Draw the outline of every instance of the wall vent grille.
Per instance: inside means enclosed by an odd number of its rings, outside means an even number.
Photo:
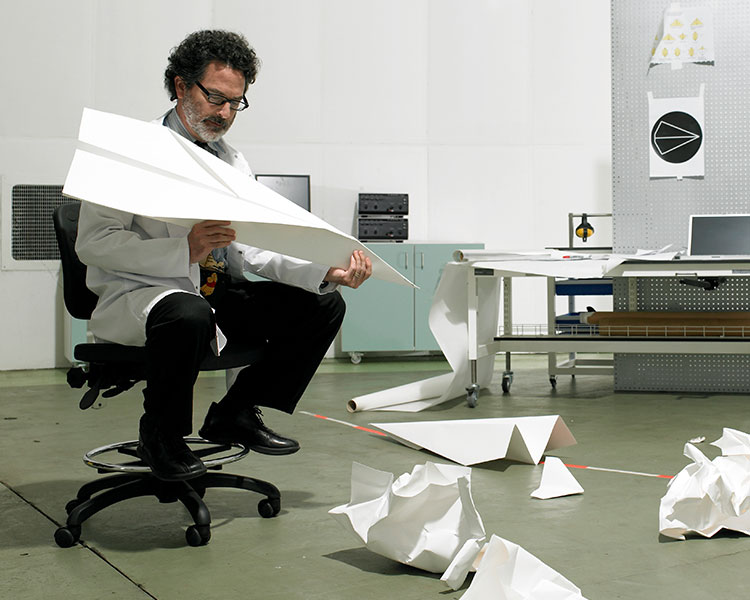
[[[15,261],[38,260],[55,260],[60,259],[52,221],[52,214],[56,206],[74,201],[62,195],[63,185],[19,184],[13,186],[11,191],[12,209],[11,244],[11,256]]]

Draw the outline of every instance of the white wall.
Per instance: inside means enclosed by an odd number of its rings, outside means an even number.
[[[191,31],[209,26],[243,31],[264,61],[257,83],[248,91],[251,109],[239,116],[228,138],[243,151],[256,172],[310,173],[314,212],[345,231],[352,232],[358,191],[407,192],[410,197],[410,236],[413,240],[484,242],[488,248],[536,248],[567,243],[567,212],[608,212],[610,208],[610,48],[609,3],[602,0],[29,0],[3,3],[0,65],[4,79],[0,105],[0,176],[10,183],[63,182],[72,153],[81,109],[86,106],[148,120],[169,107],[161,78],[169,50]],[[0,302],[5,342],[0,347],[0,369],[37,368],[63,365],[61,297],[57,273],[1,271]],[[516,283],[517,322],[540,322],[545,318],[540,282]]]

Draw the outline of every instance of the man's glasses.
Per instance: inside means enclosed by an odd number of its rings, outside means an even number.
[[[227,98],[221,94],[209,92],[199,81],[195,82],[198,87],[206,96],[207,101],[211,104],[221,106],[228,102],[231,110],[236,111],[241,111],[246,109],[250,106],[244,94],[241,100]]]

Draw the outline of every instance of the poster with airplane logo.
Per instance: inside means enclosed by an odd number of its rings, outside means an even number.
[[[652,93],[648,92],[649,110],[649,162],[651,178],[677,178],[690,177],[703,178],[705,173],[704,164],[705,130],[704,119],[704,85],[701,83],[699,96],[684,98],[665,98],[655,99]]]

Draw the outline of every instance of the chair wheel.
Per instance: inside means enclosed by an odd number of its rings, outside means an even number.
[[[189,546],[196,547],[205,545],[209,542],[211,535],[210,526],[206,525],[192,525],[186,529],[186,540]]]
[[[65,510],[68,515],[83,502],[83,501],[77,498],[75,498],[67,503],[65,506]]]
[[[79,527],[69,527],[61,527],[56,530],[54,536],[55,541],[59,547],[66,548],[74,546],[80,538],[81,528]]]
[[[272,518],[280,512],[280,500],[278,499],[273,500],[268,498],[261,500],[258,504],[258,511],[261,517],[266,518]]]
[[[67,373],[66,377],[68,385],[73,388],[78,389],[83,387],[87,380],[87,376],[83,369],[79,367],[72,367]]]

